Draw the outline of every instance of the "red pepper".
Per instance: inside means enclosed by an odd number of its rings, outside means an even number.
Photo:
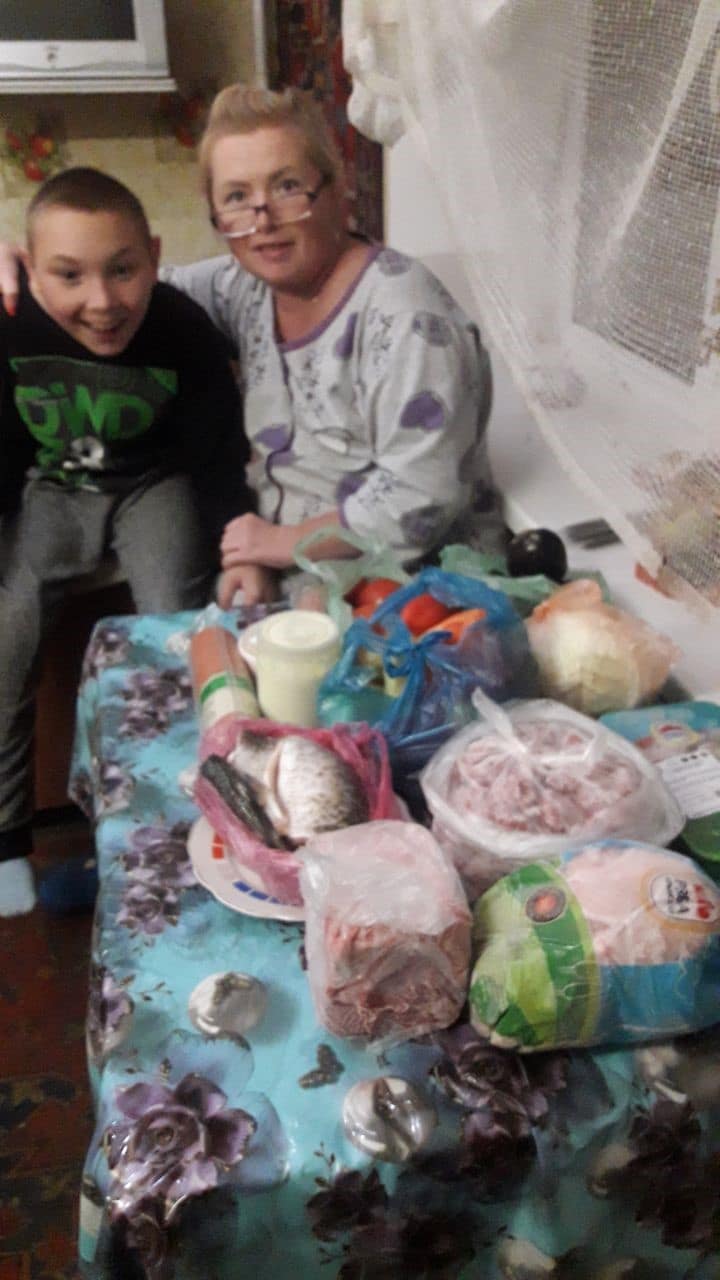
[[[400,615],[405,624],[414,636],[420,635],[453,613],[452,609],[441,603],[428,593],[423,593],[408,601],[402,609]]]
[[[486,611],[480,608],[472,608],[456,612],[451,614],[440,622],[432,626],[427,630],[431,633],[436,632],[445,632],[449,633],[445,638],[445,643],[452,644],[457,644],[469,627],[485,619]]]
[[[370,605],[374,609],[385,599],[397,590],[401,584],[388,578],[363,579],[363,578],[346,594],[345,599],[355,609],[360,606]]]

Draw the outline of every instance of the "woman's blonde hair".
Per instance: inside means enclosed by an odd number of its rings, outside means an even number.
[[[302,134],[306,142],[308,159],[316,166],[323,177],[336,181],[342,175],[342,159],[320,106],[308,92],[291,87],[278,92],[242,84],[234,84],[220,91],[214,99],[204,133],[199,145],[198,156],[203,190],[211,203],[212,177],[212,153],[215,143],[223,137],[251,133],[262,126],[294,125]]]

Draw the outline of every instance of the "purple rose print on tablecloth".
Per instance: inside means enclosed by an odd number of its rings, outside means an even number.
[[[121,766],[113,761],[106,761],[97,766],[94,780],[87,770],[77,769],[70,782],[68,794],[89,818],[95,819],[101,816],[118,812],[129,807],[135,784],[132,776],[124,772]]]
[[[417,313],[413,321],[412,330],[432,346],[445,347],[452,343],[452,328],[446,319],[431,312],[422,311]]]
[[[404,255],[393,249],[384,249],[377,255],[376,262],[379,269],[384,275],[392,276],[406,273],[410,270],[411,264],[410,260]]]
[[[96,677],[100,672],[108,667],[121,664],[126,658],[129,648],[129,639],[126,626],[106,624],[96,627],[84,655],[80,682]]]
[[[397,1204],[389,1197],[376,1169],[365,1175],[356,1170],[338,1170],[333,1176],[315,1178],[320,1190],[307,1202],[307,1210],[313,1233],[323,1244],[320,1263],[343,1261],[338,1275],[373,1280],[389,1280],[392,1276],[418,1280],[433,1275],[453,1280],[475,1256],[472,1221],[468,1214],[423,1211],[424,1207],[398,1195]],[[340,1257],[327,1246],[341,1245]],[[332,1172],[335,1161],[332,1155],[326,1160]]]
[[[162,933],[167,924],[176,925],[179,917],[180,894],[184,890],[197,887],[197,881],[192,868],[186,846],[188,823],[179,823],[169,829],[152,826],[138,828],[131,837],[128,848],[121,857],[127,876],[117,920],[133,932],[152,936]]]
[[[437,504],[430,504],[426,506],[409,511],[401,515],[400,520],[401,529],[404,537],[408,542],[416,544],[430,544],[436,540],[437,533],[445,527],[445,509]]]
[[[567,1088],[568,1056],[561,1053],[538,1056],[538,1060],[528,1061],[515,1054],[490,1046],[466,1023],[432,1037],[444,1055],[432,1070],[432,1077],[448,1098],[464,1110],[461,1126],[461,1146],[448,1157],[445,1153],[416,1156],[416,1165],[430,1177],[451,1182],[465,1177],[483,1199],[505,1198],[526,1177],[537,1158],[536,1130],[548,1122],[552,1099]]]
[[[125,987],[119,984],[114,976],[105,966],[92,963],[90,972],[86,1032],[89,1059],[96,1064],[100,1063],[107,1054],[117,1047],[126,1039],[133,1018],[134,1004]]]
[[[156,1082],[140,1082],[117,1090],[116,1105],[123,1118],[109,1125],[102,1138],[110,1174],[108,1201],[112,1220],[125,1224],[127,1243],[139,1253],[147,1274],[154,1279],[170,1275],[165,1236],[184,1202],[231,1180],[258,1125],[252,1115],[238,1108],[226,1108],[227,1095],[209,1079],[197,1073],[189,1073],[174,1087]]]
[[[292,430],[288,424],[277,424],[266,427],[258,433],[256,438],[268,451],[267,463],[274,465],[289,465],[295,461],[295,455],[291,447],[292,439]]]
[[[430,432],[442,430],[446,422],[446,407],[443,401],[433,392],[425,390],[412,397],[404,406],[400,418],[400,427],[405,428],[412,428]]]
[[[177,668],[156,672],[140,670],[131,674],[121,692],[127,707],[118,730],[121,737],[154,737],[167,729],[173,717],[184,713],[191,709],[193,700],[191,679],[187,670]]]
[[[354,342],[354,338],[358,317],[358,312],[353,312],[348,318],[343,333],[335,342],[333,350],[335,355],[341,359],[348,359],[352,354]]]
[[[640,1227],[660,1232],[663,1243],[678,1249],[697,1249],[714,1257],[718,1248],[718,1223],[720,1219],[720,1150],[703,1151],[703,1126],[692,1104],[659,1099],[646,1111],[638,1111],[632,1120],[625,1144],[616,1143],[608,1150],[599,1152],[588,1183],[593,1194],[602,1197],[619,1197],[635,1205],[635,1219]]]

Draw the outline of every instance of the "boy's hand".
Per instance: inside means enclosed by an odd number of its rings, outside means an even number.
[[[9,242],[0,240],[0,291],[4,308],[8,315],[14,315],[16,311],[19,289],[19,264],[21,260],[21,252],[20,247]]]
[[[261,566],[252,564],[238,565],[223,572],[218,583],[217,594],[218,604],[225,609],[230,608],[236,592],[243,591],[243,604],[248,605],[270,603],[277,598],[277,590],[275,576],[271,571]]]
[[[298,533],[296,527],[275,525],[255,514],[249,513],[232,520],[226,525],[221,542],[222,565],[224,570],[251,564],[279,569],[294,565],[293,552]]]

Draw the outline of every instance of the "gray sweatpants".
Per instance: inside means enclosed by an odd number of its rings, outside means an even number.
[[[138,613],[167,612],[203,606],[211,596],[214,577],[214,551],[200,522],[190,481],[185,476],[174,475],[141,483],[132,493],[120,496],[81,490],[70,492],[49,482],[31,481],[26,485],[21,509],[16,517],[0,519],[0,859],[26,855],[32,849],[34,717],[40,646],[55,619],[69,579],[95,570],[109,550],[114,550],[128,582]]]

